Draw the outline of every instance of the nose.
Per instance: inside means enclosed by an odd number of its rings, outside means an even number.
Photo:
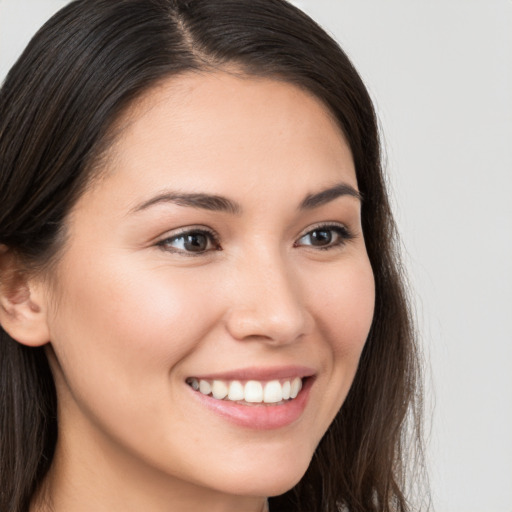
[[[226,322],[227,328],[231,335],[238,340],[259,340],[267,343],[279,345],[292,343],[298,340],[311,331],[313,320],[306,306],[302,292],[300,280],[281,258],[271,257],[266,253],[263,257],[246,260],[239,266],[231,277],[233,286],[230,306],[228,310]]]

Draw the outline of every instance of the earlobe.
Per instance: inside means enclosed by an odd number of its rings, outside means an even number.
[[[44,292],[42,285],[34,279],[30,279],[27,273],[20,270],[18,258],[4,246],[0,246],[0,324],[7,334],[20,343],[32,347],[41,346],[49,342],[49,331],[47,323],[46,308]]]

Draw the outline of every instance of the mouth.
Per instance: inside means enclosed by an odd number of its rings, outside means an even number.
[[[249,406],[261,404],[270,405],[282,405],[289,401],[296,399],[303,387],[308,377],[296,377],[291,378],[268,380],[269,381],[251,380],[244,381],[236,380],[206,379],[191,377],[186,380],[187,384],[195,391],[216,400],[227,401]]]
[[[316,372],[309,368],[295,366],[278,368],[254,368],[213,375],[193,376],[188,377],[185,382],[189,390],[196,398],[195,402],[217,416],[237,426],[253,430],[268,430],[288,427],[300,420],[307,406],[311,389],[316,379]]]

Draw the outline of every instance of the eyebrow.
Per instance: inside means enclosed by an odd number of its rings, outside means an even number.
[[[145,210],[155,205],[163,203],[171,203],[181,206],[207,210],[212,211],[226,212],[231,214],[238,215],[242,213],[242,208],[240,204],[232,200],[222,196],[202,193],[183,193],[170,191],[164,192],[134,207],[129,213],[133,213]],[[316,193],[307,195],[299,205],[299,210],[309,210],[317,208],[343,196],[350,196],[362,201],[362,196],[360,192],[350,185],[344,183],[340,183],[334,186]]]
[[[362,201],[362,196],[360,192],[350,185],[343,183],[339,183],[339,184],[319,192],[307,196],[301,203],[299,209],[302,210],[310,210],[319,207],[328,203],[339,197],[346,196],[354,197],[360,201]]]
[[[181,206],[208,210],[225,212],[237,215],[241,213],[242,209],[239,204],[227,198],[220,196],[201,193],[188,193],[166,192],[156,196],[149,200],[135,207],[131,212],[136,212],[147,209],[154,205],[161,203],[172,203]]]

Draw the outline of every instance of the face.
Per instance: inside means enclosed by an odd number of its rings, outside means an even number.
[[[68,240],[52,277],[48,324],[51,335],[50,356],[59,396],[59,457],[65,467],[92,465],[102,480],[121,478],[125,482],[158,482],[233,495],[262,496],[284,493],[302,477],[317,445],[342,404],[352,383],[373,315],[374,284],[360,223],[360,204],[352,155],[340,131],[320,101],[288,83],[221,73],[191,74],[169,80],[148,94],[120,121],[120,137],[111,152],[102,178],[83,194],[68,219]]]

